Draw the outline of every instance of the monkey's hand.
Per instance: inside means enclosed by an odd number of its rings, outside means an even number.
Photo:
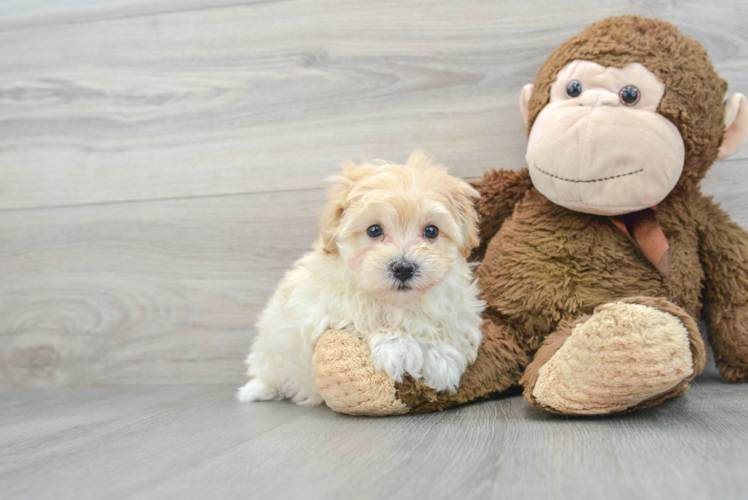
[[[489,241],[498,231],[505,220],[512,215],[515,206],[526,194],[533,187],[528,168],[518,170],[496,170],[486,172],[480,180],[471,182],[472,186],[480,193],[481,197],[476,206],[479,216],[479,231],[481,243],[473,252],[470,258],[471,261],[481,261],[484,255]]]
[[[699,224],[700,256],[705,273],[705,317],[707,324],[707,331],[718,369],[724,378],[731,382],[748,381],[748,234],[709,198],[704,197],[699,200],[701,210]]]
[[[410,408],[398,398],[394,380],[384,372],[378,370],[372,361],[371,350],[367,342],[344,330],[329,330],[318,340],[312,363],[316,387],[328,406],[338,412],[356,415],[368,415],[375,416],[406,414]]]

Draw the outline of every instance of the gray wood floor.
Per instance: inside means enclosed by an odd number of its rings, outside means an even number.
[[[538,412],[516,396],[432,414],[386,418],[358,418],[335,414],[326,407],[304,408],[285,402],[239,404],[232,399],[233,386],[203,386],[88,388],[7,390],[0,393],[0,497],[16,499],[123,499],[294,498],[317,499],[339,498],[568,499],[748,499],[748,393],[743,386],[726,384],[711,370],[697,380],[688,395],[641,413],[606,419],[571,419]]]

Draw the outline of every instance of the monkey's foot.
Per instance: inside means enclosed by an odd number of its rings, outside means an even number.
[[[396,395],[395,383],[388,375],[377,370],[372,362],[371,353],[365,342],[343,330],[329,330],[318,341],[313,358],[313,371],[317,389],[329,407],[338,412],[354,415],[369,415],[373,416],[396,415],[407,413],[409,409]]]
[[[574,323],[564,325],[547,339],[527,369],[522,381],[525,388],[525,397],[534,406],[554,413],[580,415],[603,415],[634,410],[653,406],[671,397],[682,394],[688,389],[690,380],[704,368],[704,348],[698,329],[693,319],[677,306],[663,299],[636,297],[598,306],[592,315]]]

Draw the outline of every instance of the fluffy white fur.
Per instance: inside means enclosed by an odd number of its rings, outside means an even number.
[[[375,366],[399,382],[407,372],[438,391],[455,391],[466,367],[475,360],[481,339],[480,314],[484,306],[465,258],[477,243],[477,216],[471,200],[478,195],[469,185],[450,176],[421,152],[416,151],[404,165],[394,165],[379,161],[360,165],[345,163],[342,177],[335,177],[329,203],[320,216],[320,240],[285,276],[259,320],[258,333],[247,358],[249,382],[236,393],[240,401],[291,399],[298,404],[323,403],[313,381],[311,363],[316,341],[330,328],[346,329],[368,342]],[[394,279],[392,263],[403,258],[418,266],[413,278],[404,284]],[[430,240],[424,236],[424,227],[435,224],[439,229],[438,237]],[[384,230],[381,238],[367,236],[367,228],[376,224]]]

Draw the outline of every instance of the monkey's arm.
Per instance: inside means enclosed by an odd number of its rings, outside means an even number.
[[[471,261],[481,261],[484,255],[489,241],[498,231],[503,223],[513,212],[515,206],[533,186],[527,167],[520,170],[495,170],[486,172],[480,180],[471,182],[472,186],[480,193],[481,197],[476,206],[479,216],[479,234],[481,243],[473,252],[470,258]]]
[[[748,381],[748,233],[730,219],[729,215],[709,198],[703,197],[699,201],[700,209],[699,218],[700,256],[705,273],[704,312],[709,340],[714,352],[715,360],[720,373],[730,382]]]

